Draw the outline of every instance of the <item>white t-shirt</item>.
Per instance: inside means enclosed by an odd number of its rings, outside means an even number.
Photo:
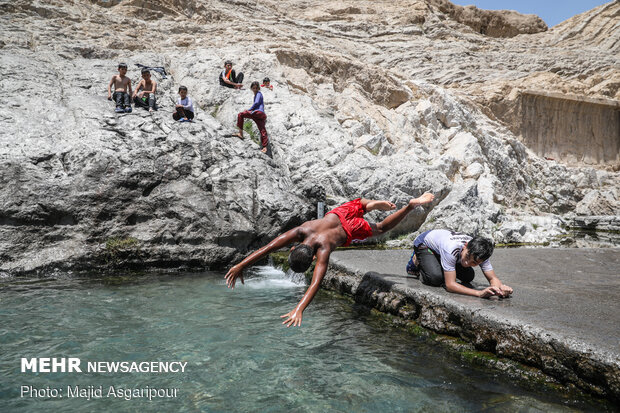
[[[183,106],[185,110],[190,110],[188,111],[194,112],[193,102],[189,96],[185,96],[187,97],[184,99],[178,98],[177,103],[178,105],[182,105]]]
[[[417,246],[423,244],[440,255],[441,264],[444,271],[455,271],[456,264],[460,262],[462,249],[472,237],[468,235],[452,231],[442,229],[440,230],[433,230],[420,234],[413,243]],[[488,258],[479,265],[483,271],[491,271],[493,268]]]

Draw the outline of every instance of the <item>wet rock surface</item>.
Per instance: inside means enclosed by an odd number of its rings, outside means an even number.
[[[406,275],[405,266],[411,254],[411,250],[358,250],[338,251],[332,254],[330,266],[322,287],[352,296],[356,301],[418,324],[435,332],[456,336],[473,344],[478,350],[487,351],[536,367],[563,383],[573,384],[584,390],[617,401],[620,397],[620,347],[617,334],[620,323],[616,298],[620,290],[620,250],[616,249],[499,249],[493,254],[492,261],[499,278],[514,289],[514,295],[508,299],[483,299],[447,293],[444,289],[426,286],[417,279]],[[488,284],[478,268],[473,285],[480,287]]]
[[[606,40],[619,30],[611,24],[619,9],[618,2],[609,3],[548,31],[499,39],[475,31],[438,6],[438,2],[414,1],[387,4],[379,13],[374,2],[237,2],[233,9],[225,2],[154,0],[149,1],[89,2],[19,0],[0,3],[3,21],[0,31],[0,194],[0,273],[15,273],[113,266],[142,267],[223,267],[277,234],[316,215],[316,203],[324,200],[329,208],[355,197],[388,199],[400,205],[428,190],[436,194],[435,204],[412,213],[390,236],[441,226],[491,236],[497,241],[543,241],[562,233],[573,215],[619,215],[619,172],[544,160],[524,146],[510,124],[511,108],[521,89],[536,83],[548,89],[564,89],[594,97],[618,98],[617,44]],[[232,59],[248,81],[270,76],[275,90],[264,90],[272,157],[263,155],[249,135],[242,141],[233,136],[236,113],[251,106],[252,93],[221,88],[216,80],[225,59]],[[105,89],[119,61],[127,62],[134,87],[140,79],[137,63],[165,67],[170,76],[164,80],[157,72],[159,111],[151,114],[136,107],[131,114],[114,114]],[[170,118],[179,84],[186,85],[197,107],[197,119],[193,124],[177,124]],[[518,24],[539,30],[538,23],[518,18]],[[381,220],[385,214],[373,213],[369,220]]]

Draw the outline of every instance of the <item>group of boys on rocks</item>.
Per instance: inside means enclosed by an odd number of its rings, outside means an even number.
[[[108,100],[114,100],[116,106],[115,113],[132,113],[131,99],[136,106],[147,108],[151,112],[157,109],[156,101],[157,83],[151,76],[149,67],[142,67],[141,72],[142,79],[132,93],[131,79],[127,76],[127,66],[124,62],[118,65],[119,74],[113,76],[108,86]],[[260,91],[261,87],[273,90],[269,77],[264,77],[262,86],[255,80],[251,85],[251,89],[254,94],[254,100],[252,106],[247,110],[240,112],[237,117],[238,137],[244,140],[243,131],[244,119],[251,119],[256,123],[261,135],[261,151],[266,154],[269,141],[265,125],[267,117],[265,111],[262,93]],[[175,105],[175,111],[172,115],[173,119],[180,122],[191,122],[195,116],[195,111],[192,99],[188,95],[188,90],[186,86],[180,86],[178,91],[179,95]],[[219,76],[219,82],[221,86],[240,90],[243,86],[244,74],[234,72],[232,61],[225,61],[224,69]]]

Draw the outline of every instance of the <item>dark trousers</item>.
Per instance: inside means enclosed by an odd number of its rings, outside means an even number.
[[[415,248],[416,255],[419,263],[418,267],[420,272],[420,277],[423,283],[432,286],[440,286],[445,283],[443,270],[441,263],[440,256],[425,246],[423,245]],[[456,273],[456,277],[463,283],[469,283],[474,279],[475,273],[474,269],[470,267],[465,268],[458,262],[455,267]]]
[[[234,70],[231,73],[230,78],[229,80],[235,83],[242,83],[244,78],[244,74],[241,72],[237,75]],[[220,77],[219,79],[220,85],[226,87],[230,88],[234,88],[234,86],[227,83],[223,81],[224,80]]]
[[[173,113],[173,119],[178,121],[179,119],[186,118],[190,120],[194,118],[194,112],[190,111],[191,110],[186,110],[182,107],[177,107],[175,113]]]
[[[261,134],[261,147],[267,147],[268,143],[268,137],[267,132],[265,126],[266,118],[267,118],[265,113],[257,110],[253,112],[247,111],[247,110],[238,114],[237,125],[239,129],[243,129],[244,118],[248,118],[254,120]]]
[[[143,95],[143,99],[137,96],[134,99],[134,104],[137,106],[150,108],[154,110],[155,109],[156,101],[155,95],[152,93],[147,94]]]
[[[114,92],[113,94],[113,98],[116,104],[116,107],[130,107],[130,96],[125,92]]]

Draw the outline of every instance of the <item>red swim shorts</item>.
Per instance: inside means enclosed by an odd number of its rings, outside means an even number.
[[[360,198],[358,198],[333,209],[328,213],[335,213],[339,218],[343,228],[347,235],[347,241],[343,246],[349,246],[353,240],[362,240],[372,236],[372,229],[367,221],[363,217],[365,211]]]

